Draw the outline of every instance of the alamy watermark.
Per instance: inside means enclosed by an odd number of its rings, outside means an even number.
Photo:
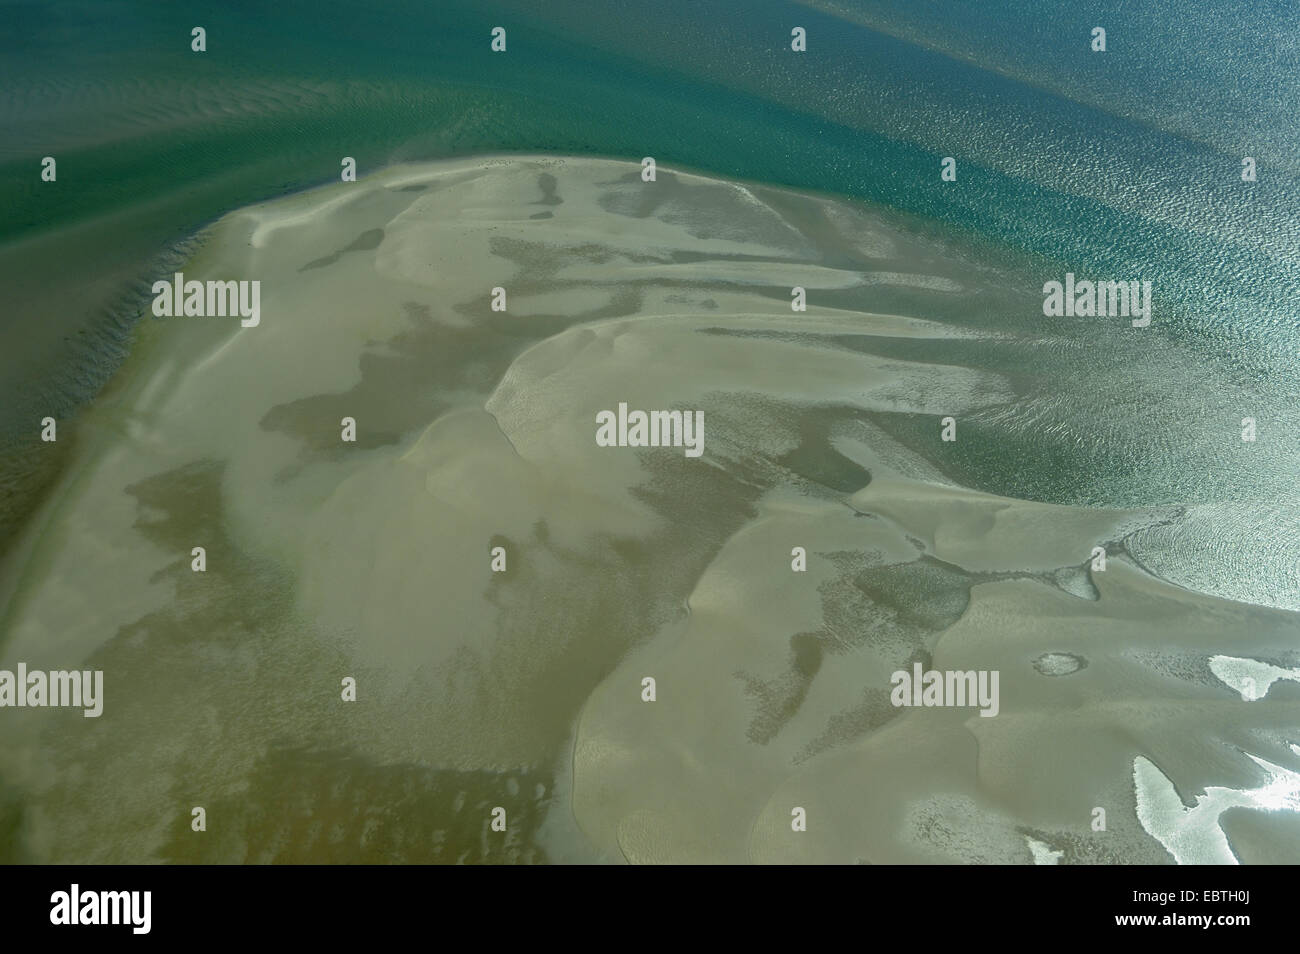
[[[84,707],[84,717],[97,718],[103,713],[103,671],[28,671],[26,663],[18,663],[16,671],[0,670],[0,707]]]
[[[654,411],[629,410],[626,402],[620,402],[617,411],[603,410],[596,414],[597,431],[595,437],[597,447],[684,447],[686,457],[699,457],[703,454],[704,431],[703,411],[658,410]]]
[[[1117,317],[1132,317],[1132,327],[1147,327],[1151,320],[1151,281],[1130,281],[1126,282],[1081,280],[1077,282],[1073,273],[1066,273],[1065,282],[1049,281],[1043,285],[1043,314],[1050,317]]]
[[[999,711],[999,671],[939,671],[933,670],[923,671],[920,662],[914,664],[912,674],[904,670],[895,671],[891,677],[891,702],[896,707],[954,707],[979,706],[981,718],[996,716]]]
[[[77,883],[73,883],[68,891],[56,891],[51,896],[50,922],[54,925],[129,925],[136,935],[148,934],[151,929],[151,891],[82,891]]]
[[[176,272],[172,281],[160,280],[153,283],[152,290],[155,297],[152,306],[153,314],[158,317],[203,316],[225,317],[239,315],[242,327],[256,327],[260,321],[260,280],[227,281],[211,280],[204,282],[194,280],[186,281],[182,272]]]

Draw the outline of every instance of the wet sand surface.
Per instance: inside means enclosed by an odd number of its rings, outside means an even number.
[[[204,234],[185,278],[261,281],[261,324],[197,317],[143,321],[130,358],[82,418],[64,475],[1,565],[0,667],[103,669],[105,714],[86,720],[78,710],[9,710],[0,741],[0,858],[36,862],[1125,862],[1268,861],[1300,836],[1300,687],[1293,678],[1296,613],[1175,586],[1148,573],[1189,515],[1177,506],[1086,508],[1003,497],[954,485],[939,421],[971,415],[1016,401],[1015,373],[956,360],[959,348],[994,350],[1015,328],[992,317],[1039,307],[1019,285],[946,243],[908,233],[862,206],[663,170],[648,184],[635,163],[522,156],[413,165],[229,214]],[[597,446],[596,414],[623,402],[632,408],[704,411],[704,450]],[[893,707],[890,676],[922,668],[1000,671],[1000,709]],[[793,285],[808,289],[808,311],[790,311]],[[207,809],[207,832],[190,831],[191,807]],[[191,549],[206,548],[207,571],[191,571]],[[343,678],[356,678],[356,702],[340,699]],[[356,420],[356,442],[340,439],[342,418]],[[506,809],[506,832],[490,828],[494,807]],[[1093,547],[1107,549],[1106,570],[1092,570]],[[490,307],[496,286],[507,289],[507,310]],[[792,571],[793,548],[806,551],[806,571]]]

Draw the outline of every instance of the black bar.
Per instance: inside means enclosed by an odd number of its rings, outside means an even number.
[[[1290,870],[1275,868],[1080,867],[1056,869],[940,867],[709,870],[686,867],[667,872],[621,872],[572,867],[561,870],[427,867],[50,867],[13,868],[0,910],[6,938],[117,944],[283,940],[294,945],[413,936],[431,943],[547,943],[547,937],[634,942],[635,937],[680,937],[695,922],[743,935],[843,931],[862,943],[904,928],[925,943],[946,938],[1058,943],[1100,936],[1180,942],[1195,934],[1225,945],[1285,936],[1294,895]],[[60,891],[67,895],[75,883],[84,908],[87,892],[149,892],[149,932],[136,933],[129,907],[118,925],[51,924]]]

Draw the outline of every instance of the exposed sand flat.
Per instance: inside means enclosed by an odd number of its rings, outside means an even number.
[[[780,518],[764,518],[731,540],[691,595],[692,617],[670,641],[661,639],[621,668],[592,697],[578,731],[576,805],[580,819],[614,817],[593,830],[635,861],[660,860],[671,845],[677,860],[702,861],[711,856],[771,862],[1031,862],[1030,834],[1063,855],[1066,863],[1169,860],[1148,842],[1134,812],[1133,753],[1150,753],[1172,772],[1181,792],[1195,792],[1226,778],[1247,789],[1260,785],[1251,751],[1285,762],[1300,706],[1292,699],[1250,719],[1205,670],[1210,651],[1226,639],[1266,654],[1282,653],[1295,631],[1291,615],[1198,597],[1144,576],[1120,560],[1094,576],[1101,598],[1086,601],[1032,577],[975,585],[943,627],[943,588],[933,584],[928,606],[889,605],[887,571],[922,555],[901,532],[880,523],[802,518],[784,527]],[[889,674],[919,653],[936,670],[1000,670],[1001,712],[987,719],[968,708],[893,709],[888,702]],[[641,672],[661,674],[659,684],[709,697],[708,707],[685,716],[676,707],[638,713],[634,690]],[[1086,514],[1023,504],[1026,533],[1003,561],[1043,556],[1042,538]],[[753,553],[777,562],[791,540],[817,553],[805,581],[794,574],[754,587]],[[970,520],[946,488],[915,487],[916,498],[929,500],[930,525],[962,527]],[[1053,673],[1035,664],[1050,654],[1068,656],[1077,670]],[[791,832],[791,810],[807,811],[808,832]],[[671,820],[686,816],[701,820],[688,839]],[[1107,832],[1090,830],[1095,807],[1107,809]],[[868,634],[841,630],[841,622],[868,625]],[[1223,839],[1212,819],[1203,828],[1207,838]],[[1245,796],[1223,804],[1262,805]],[[1013,506],[988,497],[989,510]]]
[[[1177,508],[1168,508],[1161,512],[1088,510],[1053,506],[1004,498],[959,488],[938,488],[880,475],[849,501],[856,511],[888,518],[926,541],[929,554],[973,572],[1024,570],[1032,572],[1090,563],[1094,546],[1117,542],[1152,525],[1177,519]]]
[[[966,300],[1007,307],[990,269],[918,267],[942,252],[851,205],[660,170],[657,183],[641,182],[638,164],[516,156],[411,166],[233,213],[212,227],[185,278],[261,281],[261,323],[194,317],[142,322],[134,355],[88,415],[74,465],[5,573],[18,582],[1,624],[0,667],[104,669],[104,715],[12,709],[0,714],[0,780],[22,808],[20,857],[38,861],[454,861],[572,859],[651,861],[1171,861],[1189,838],[1139,808],[1134,759],[1146,759],[1185,796],[1213,785],[1246,792],[1264,784],[1258,759],[1294,771],[1298,705],[1287,678],[1251,699],[1222,680],[1225,656],[1282,672],[1296,617],[1188,592],[1148,576],[1124,556],[1126,538],[1182,519],[1177,511],[1089,511],[989,496],[946,482],[937,421],[1015,399],[1001,375],[941,358],[904,360],[846,342],[996,346],[996,339],[940,319]],[[1000,712],[891,706],[890,674],[913,666],[1001,671]],[[704,448],[598,446],[597,413],[619,407],[703,412]],[[877,427],[881,414],[922,417],[934,440],[912,447]],[[1213,823],[1199,829],[1210,856],[1232,839]],[[193,805],[208,808],[206,838],[188,829]],[[1105,573],[1088,571],[1093,545],[1111,552]],[[791,286],[807,288],[808,311],[791,312]],[[492,807],[507,808],[508,831],[488,829]],[[1093,806],[1107,808],[1107,832],[1089,829]],[[339,699],[343,677],[357,678],[357,702]],[[190,571],[194,546],[206,547],[207,572]],[[792,808],[807,809],[808,831],[791,831]],[[807,571],[792,572],[793,547],[806,550]],[[356,420],[356,441],[341,440],[342,419]],[[506,289],[507,310],[492,310],[493,288]],[[494,547],[506,551],[506,571],[491,571]],[[642,701],[644,677],[656,679],[656,701]]]

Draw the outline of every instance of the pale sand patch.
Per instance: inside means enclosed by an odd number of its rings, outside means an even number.
[[[1285,669],[1258,660],[1238,658],[1219,654],[1211,657],[1209,663],[1211,671],[1225,684],[1239,692],[1244,701],[1254,701],[1266,697],[1271,686],[1279,680],[1300,681],[1300,669]]]
[[[670,280],[674,281],[719,283],[770,287],[773,282],[774,262],[732,261],[683,264],[635,264],[619,265],[594,264],[565,269],[564,277],[606,285],[620,285],[633,282]],[[845,270],[808,265],[780,263],[781,282],[791,286],[820,289],[850,288],[868,284],[860,274]]]
[[[1209,785],[1190,807],[1185,805],[1174,786],[1158,767],[1143,757],[1135,758],[1133,769],[1139,817],[1145,827],[1161,842],[1180,864],[1234,864],[1238,861],[1220,824],[1220,816],[1232,809],[1246,808],[1267,812],[1300,812],[1300,773],[1249,754],[1265,775],[1265,782],[1259,786],[1241,790]],[[1300,756],[1300,746],[1292,745],[1292,754]]]

